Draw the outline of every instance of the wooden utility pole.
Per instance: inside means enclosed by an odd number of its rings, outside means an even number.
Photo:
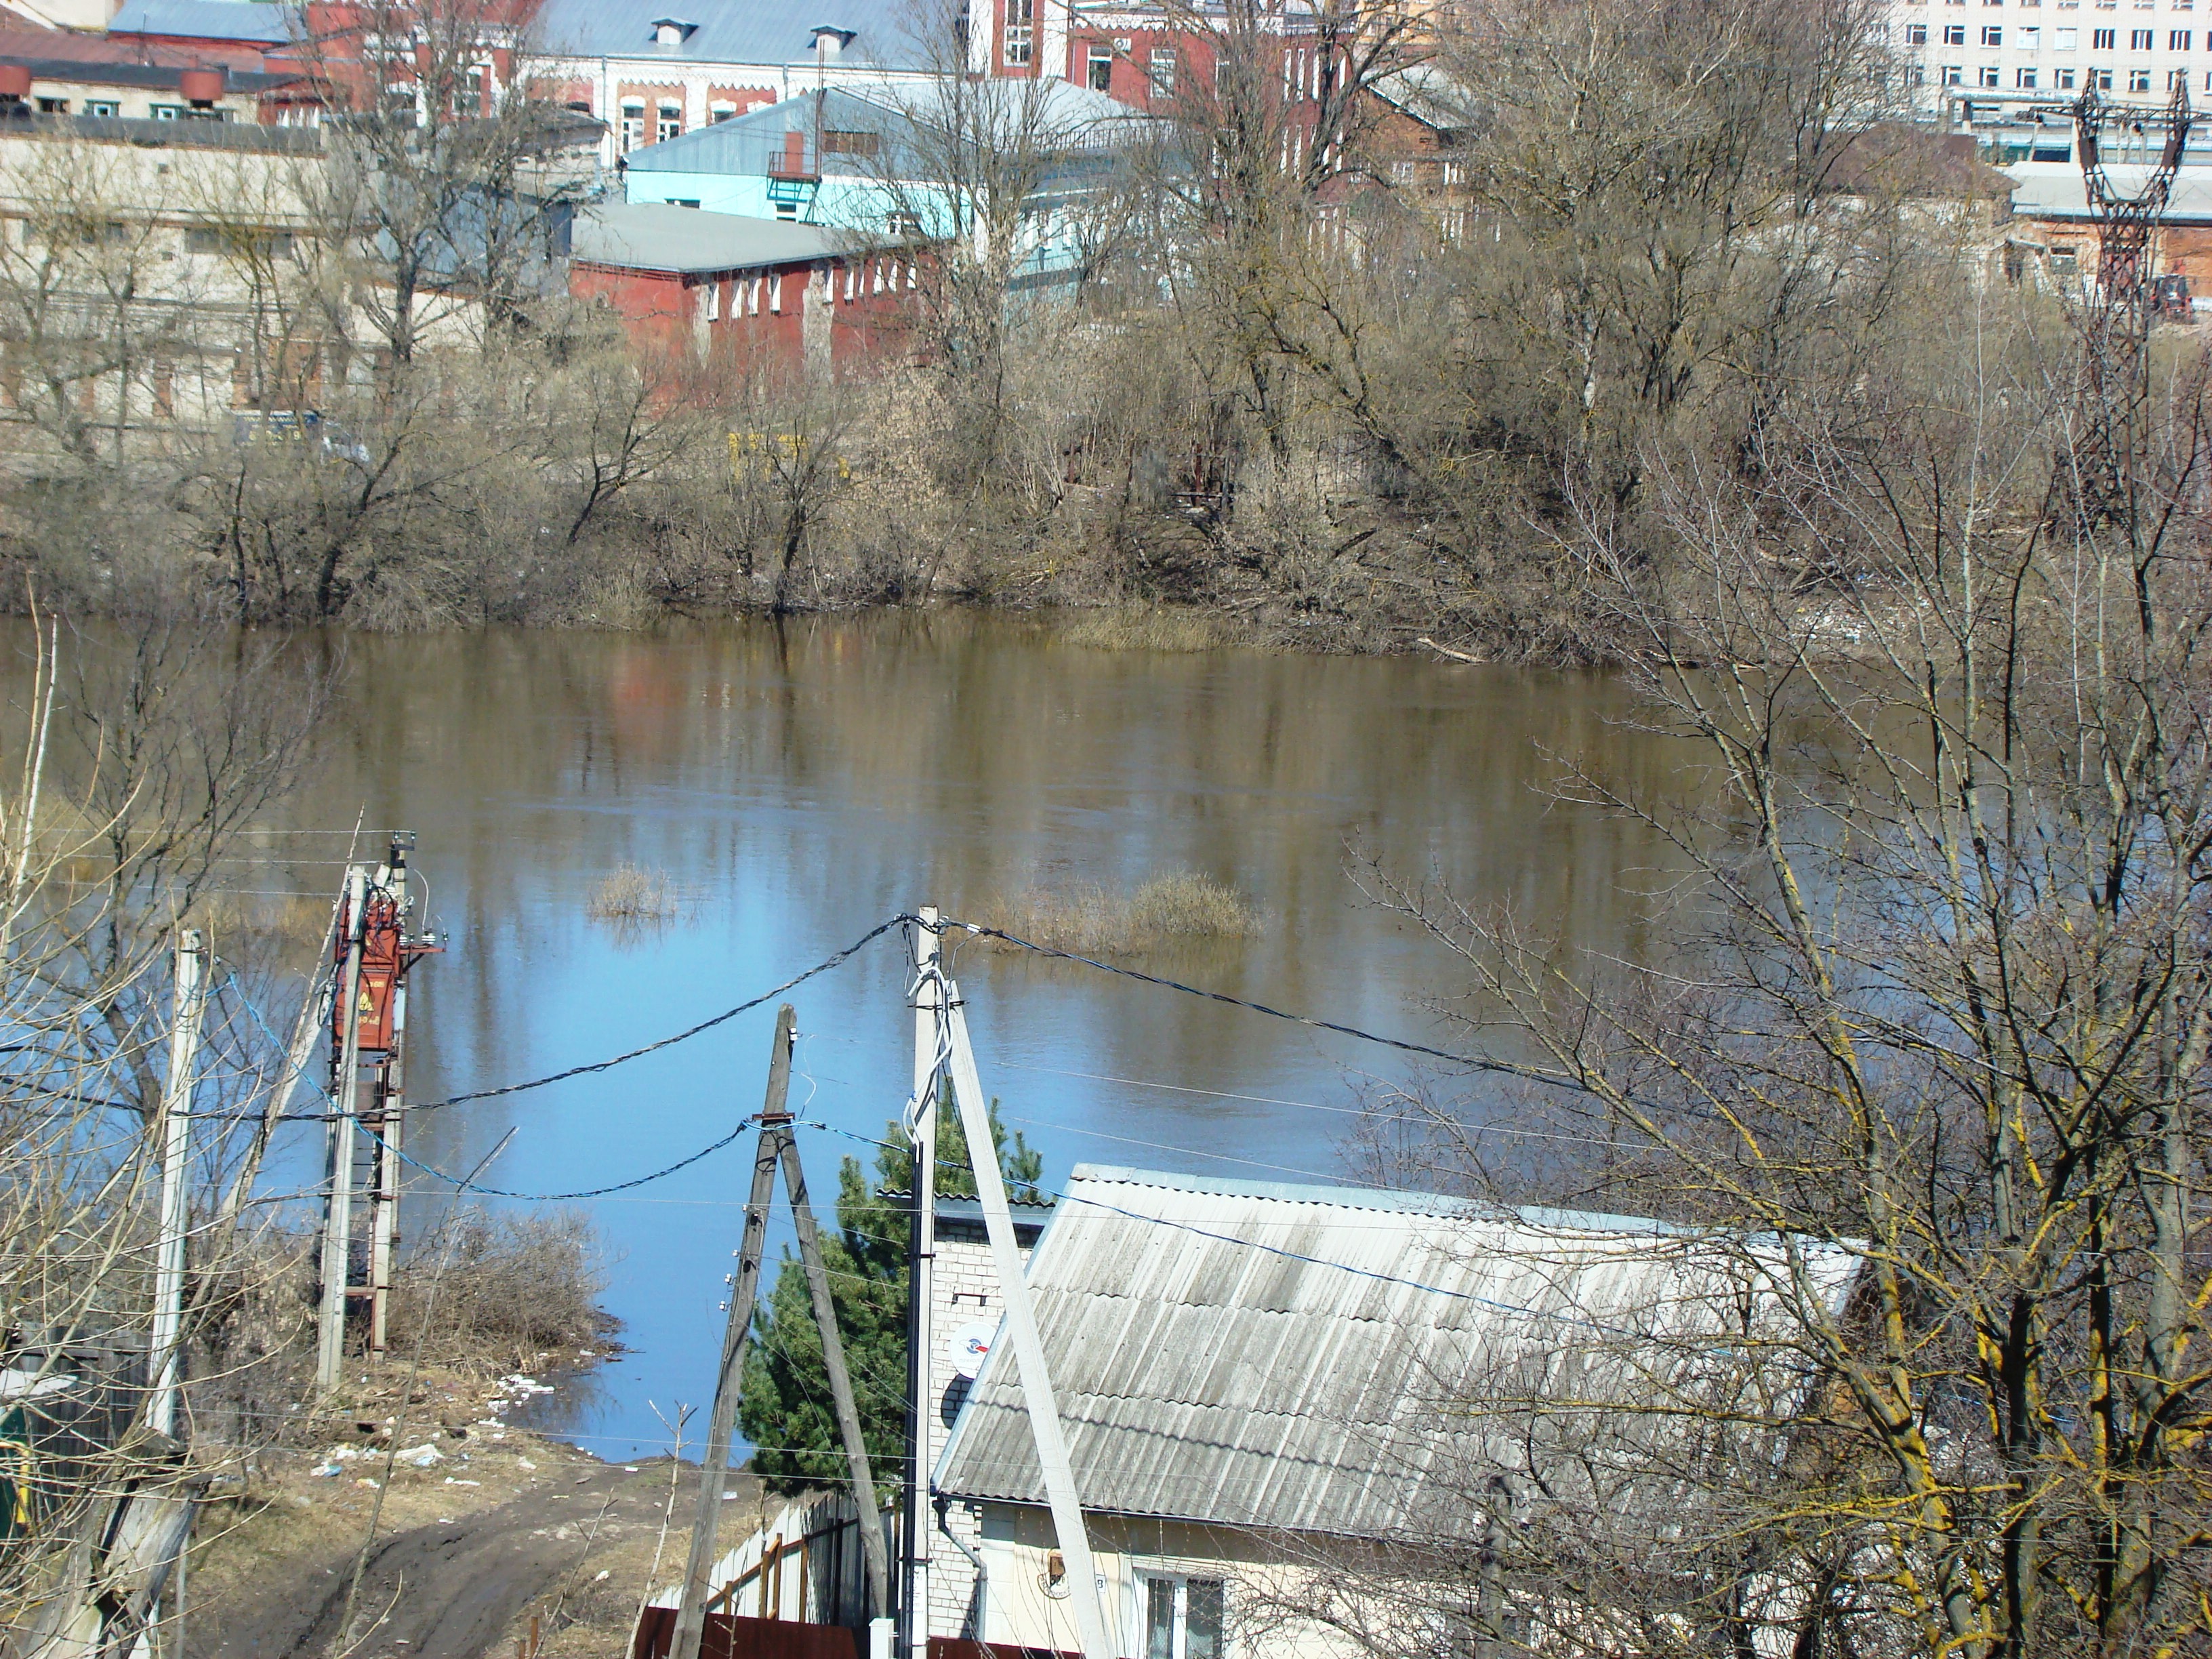
[[[343,1030],[330,1097],[335,1103],[326,1139],[329,1187],[320,1261],[320,1302],[317,1372],[318,1389],[326,1394],[337,1389],[342,1378],[350,1256],[351,1218],[359,1075],[360,1000],[368,871],[357,865],[348,871],[344,922],[349,946],[338,989]]]
[[[787,1103],[796,1011],[785,1004],[779,1012],[746,1216],[731,1300],[680,1611],[670,1659],[697,1659],[711,1595],[708,1583],[728,1451],[738,1407],[744,1362],[764,1250],[767,1218],[779,1164],[784,1173],[861,1528],[864,1562],[872,1611],[879,1615],[888,1602],[889,1566],[869,1456],[854,1401],[828,1277]]]
[[[155,1134],[161,1146],[161,1173],[150,1347],[155,1370],[147,1419],[149,1427],[163,1436],[173,1436],[180,1373],[186,1236],[188,1231],[188,1173],[191,1101],[205,1000],[207,951],[200,931],[188,928],[179,933],[175,955],[173,1027],[169,1060]]]
[[[771,1131],[788,1122],[787,1094],[795,1011],[787,1004],[779,1012],[751,1183],[731,1298],[699,1488],[696,1511],[679,1613],[670,1659],[698,1659],[731,1437],[737,1411],[744,1357],[755,1304],[779,1154],[778,1137]]]

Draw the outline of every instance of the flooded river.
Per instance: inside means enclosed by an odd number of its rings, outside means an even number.
[[[362,807],[371,829],[412,828],[446,953],[416,980],[410,1092],[419,1100],[528,1079],[638,1046],[768,989],[896,913],[927,902],[985,917],[1005,895],[1081,881],[1122,890],[1169,870],[1202,872],[1246,893],[1267,917],[1261,937],[1176,953],[1165,970],[1255,1000],[1424,1041],[1446,1036],[1419,1000],[1453,988],[1441,954],[1362,898],[1346,872],[1352,848],[1485,900],[1511,899],[1531,924],[1584,950],[1641,954],[1636,896],[1659,855],[1632,827],[1547,799],[1547,753],[1583,756],[1647,787],[1664,781],[1649,742],[1613,725],[1623,702],[1603,678],[1412,661],[1319,659],[1230,650],[1180,655],[1075,648],[1020,621],[894,616],[678,628],[655,635],[512,632],[349,641],[347,696],[312,788],[238,867],[243,890],[328,892],[344,837]],[[1045,1160],[1048,1186],[1085,1161],[1290,1182],[1341,1178],[1340,1144],[1364,1085],[1408,1075],[1406,1056],[1123,979],[970,949],[958,966],[986,1085]],[[485,1180],[529,1193],[601,1187],[649,1171],[713,1139],[760,1103],[773,1005],[618,1069],[430,1115],[409,1146],[426,1164],[463,1170],[511,1127],[520,1132]],[[661,1182],[590,1206],[611,1254],[610,1303],[633,1350],[573,1424],[580,1444],[616,1458],[648,1449],[661,1432],[647,1402],[708,1400],[748,1164],[734,1148]],[[902,1105],[911,1065],[902,955],[896,934],[793,994],[802,1033],[793,1092],[808,1118],[875,1137]],[[600,879],[625,861],[667,871],[681,902],[663,925],[612,927],[587,913]],[[819,1133],[803,1142],[818,1194],[834,1193],[834,1159],[866,1146]]]

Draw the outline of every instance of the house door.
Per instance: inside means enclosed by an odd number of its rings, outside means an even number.
[[[1224,1659],[1224,1586],[1222,1580],[1149,1573],[1141,1577],[1146,1637],[1144,1659]]]

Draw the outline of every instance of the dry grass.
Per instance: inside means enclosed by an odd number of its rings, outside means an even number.
[[[675,915],[679,908],[678,894],[666,871],[625,862],[604,878],[586,905],[587,914],[598,920],[633,923],[664,920]]]
[[[1056,630],[1054,636],[1063,643],[1094,649],[1189,653],[1212,649],[1230,642],[1229,632],[1218,619],[1193,611],[1146,608],[1081,611]]]
[[[1249,939],[1265,931],[1262,914],[1244,895],[1206,876],[1185,871],[1153,877],[1128,893],[1114,892],[1097,884],[1077,884],[1057,889],[1032,888],[1006,903],[986,909],[1006,931],[1034,943],[1081,954],[1127,955],[1182,943]]]
[[[421,1305],[433,1276],[423,1266],[446,1259],[446,1271],[438,1282],[429,1348],[459,1370],[472,1366],[495,1372],[537,1365],[545,1354],[602,1349],[617,1328],[598,1304],[604,1283],[596,1236],[588,1215],[573,1210],[513,1213],[470,1208],[452,1213],[422,1237],[416,1247],[416,1268],[397,1281],[391,1320],[394,1352],[410,1352],[416,1339]]]

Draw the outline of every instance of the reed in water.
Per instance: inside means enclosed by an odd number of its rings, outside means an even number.
[[[1255,938],[1265,930],[1261,910],[1242,893],[1204,874],[1179,870],[1151,878],[1130,891],[1116,891],[1096,883],[1078,883],[1058,888],[1033,887],[985,913],[1005,931],[1032,943],[1079,954],[1126,955],[1183,942]]]

